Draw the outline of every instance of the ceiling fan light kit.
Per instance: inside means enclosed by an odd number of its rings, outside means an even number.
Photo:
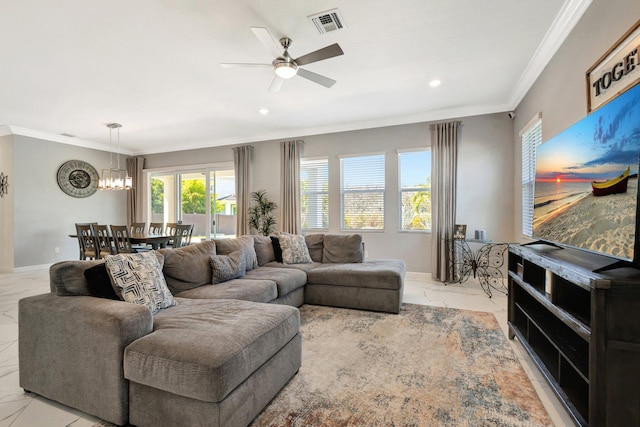
[[[291,38],[285,37],[281,38],[278,44],[267,29],[262,27],[251,27],[251,29],[259,40],[272,54],[277,55],[271,65],[267,64],[231,63],[222,63],[221,66],[225,68],[248,67],[267,67],[272,66],[275,74],[275,76],[269,88],[269,92],[276,92],[281,88],[283,80],[292,78],[297,75],[328,88],[332,87],[336,81],[305,69],[299,68],[301,65],[305,65],[338,56],[344,53],[337,43],[317,50],[297,58],[293,59],[288,53],[288,49],[292,42]]]
[[[274,62],[275,74],[279,77],[285,79],[289,79],[293,77],[297,74],[298,66],[295,64],[283,61],[283,62]]]

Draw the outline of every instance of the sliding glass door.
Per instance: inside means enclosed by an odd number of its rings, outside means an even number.
[[[234,170],[225,168],[208,168],[200,170],[188,170],[176,172],[165,172],[159,171],[150,173],[149,186],[149,222],[176,223],[193,224],[194,228],[192,238],[192,242],[221,237],[236,237],[236,214],[235,179]]]
[[[211,213],[213,217],[211,233],[211,238],[220,237],[236,237],[236,221],[237,207],[235,193],[235,179],[234,170],[222,170],[220,171],[211,171],[209,180]]]

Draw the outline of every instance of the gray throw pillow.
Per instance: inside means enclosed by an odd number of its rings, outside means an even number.
[[[217,255],[227,255],[234,251],[241,250],[245,254],[246,268],[247,272],[258,267],[258,263],[254,245],[254,241],[253,236],[248,235],[230,239],[215,239],[216,251]]]
[[[159,261],[154,252],[149,252],[109,255],[105,256],[105,265],[111,279],[112,285],[116,293],[122,300],[147,307],[154,314],[161,309],[170,307],[177,304],[166,284]]]
[[[282,251],[283,264],[296,264],[311,263],[313,262],[309,254],[307,246],[306,247],[305,237],[301,235],[296,235],[285,233],[279,233],[278,237]]]
[[[215,255],[211,256],[210,261],[212,272],[212,283],[213,285],[244,276],[246,273],[246,263],[244,253],[241,251],[236,251],[226,255]]]

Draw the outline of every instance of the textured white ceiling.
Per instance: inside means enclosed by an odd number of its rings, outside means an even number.
[[[122,152],[141,154],[247,142],[512,110],[583,12],[591,0],[399,0],[312,0],[135,0],[70,0],[64,1],[24,0],[0,2],[0,51],[4,54],[0,73],[0,124],[7,124],[17,133],[75,134],[75,139],[59,137],[60,141],[95,147],[108,147],[109,134],[105,123],[120,122]],[[294,40],[289,53],[295,57],[337,42],[346,54],[304,67],[338,81],[330,90],[299,77],[286,81],[279,93],[267,92],[274,74],[271,69],[224,69],[220,62],[271,62],[272,56],[250,31],[251,26],[267,26],[276,38],[286,35]],[[320,36],[306,16],[338,7],[345,21],[346,29]],[[435,78],[442,80],[442,86],[432,89],[427,83]],[[267,116],[257,113],[262,107],[271,110]]]

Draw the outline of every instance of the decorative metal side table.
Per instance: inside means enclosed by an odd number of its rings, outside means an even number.
[[[472,273],[474,278],[477,277],[484,292],[490,297],[492,296],[492,290],[507,294],[507,288],[504,283],[504,276],[501,270],[504,264],[504,256],[509,247],[509,243],[496,243],[480,240],[450,239],[446,241],[449,249],[449,265],[451,273],[451,280],[444,283],[462,283],[467,281]],[[472,250],[468,243],[476,243],[483,245],[476,250]]]

